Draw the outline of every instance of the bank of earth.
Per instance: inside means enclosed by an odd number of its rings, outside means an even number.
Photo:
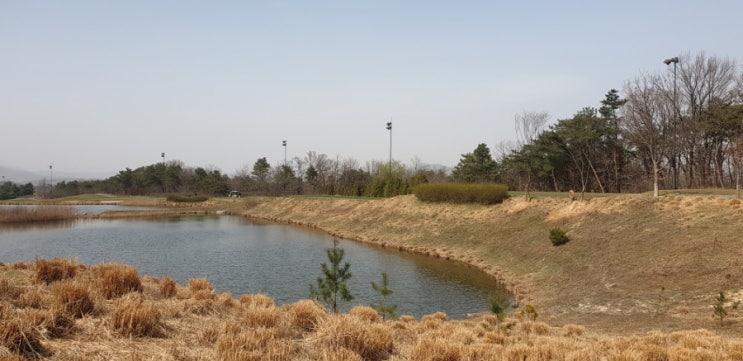
[[[712,303],[721,290],[733,300],[743,300],[743,250],[740,232],[743,227],[743,208],[737,199],[715,196],[667,196],[656,199],[643,195],[623,195],[580,201],[558,198],[526,199],[513,197],[498,205],[457,205],[424,203],[411,196],[402,196],[380,200],[287,197],[266,199],[259,202],[247,202],[242,214],[247,217],[301,225],[320,229],[339,237],[465,262],[493,276],[513,294],[520,305],[531,304],[538,310],[540,319],[553,325],[579,324],[596,331],[612,334],[633,334],[653,330],[671,331],[705,328],[726,334],[743,332],[743,323],[732,313],[723,327],[713,318]],[[559,247],[552,246],[548,233],[553,227],[566,230],[571,242]]]

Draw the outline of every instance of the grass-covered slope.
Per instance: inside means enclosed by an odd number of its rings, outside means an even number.
[[[675,330],[704,327],[719,328],[713,318],[712,305],[719,290],[736,300],[743,285],[743,208],[737,199],[714,196],[669,196],[654,200],[644,195],[606,197],[571,202],[566,198],[546,198],[527,201],[521,198],[512,198],[499,205],[455,205],[422,203],[412,195],[371,201],[336,199],[277,198],[253,206],[244,213],[248,216],[311,226],[347,238],[464,261],[488,272],[501,280],[523,303],[533,303],[548,322],[559,324],[577,323],[595,329],[618,333],[632,333],[655,329]],[[557,227],[566,230],[571,242],[557,248],[549,241],[549,230]],[[719,329],[725,332],[743,331],[742,322],[733,322]]]

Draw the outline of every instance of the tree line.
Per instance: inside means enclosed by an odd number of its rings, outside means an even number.
[[[498,161],[497,179],[508,184],[511,189],[564,191],[570,189],[586,192],[639,192],[654,189],[656,196],[659,189],[696,188],[740,188],[743,165],[743,75],[735,60],[700,54],[668,59],[674,66],[658,73],[645,73],[625,82],[622,92],[612,88],[600,102],[600,108],[586,107],[577,111],[572,118],[558,120],[554,125],[546,126],[549,116],[539,112],[525,112],[515,117],[518,142],[515,146],[504,146]]]
[[[226,195],[232,189],[247,195],[323,194],[330,195],[384,197],[410,193],[415,185],[428,182],[497,182],[505,184],[512,190],[529,191],[630,192],[683,188],[740,188],[743,175],[743,73],[735,60],[701,54],[688,54],[667,60],[669,67],[657,73],[644,73],[626,81],[621,91],[611,88],[595,106],[580,108],[571,118],[559,119],[552,125],[549,113],[525,111],[514,117],[516,141],[497,144],[494,155],[486,144],[480,144],[470,153],[463,154],[453,171],[424,167],[417,157],[408,166],[396,160],[367,162],[363,165],[353,158],[332,157],[312,151],[281,164],[271,165],[264,156],[229,177],[217,169],[187,167],[179,161],[149,165],[132,170],[128,168],[105,180],[60,182],[54,185],[53,192],[38,192],[56,196],[98,192],[130,195],[183,194]]]

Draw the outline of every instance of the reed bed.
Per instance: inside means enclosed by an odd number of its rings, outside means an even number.
[[[492,314],[465,320],[449,320],[443,312],[417,318],[409,315],[386,321],[367,306],[356,306],[346,314],[332,314],[313,300],[302,300],[292,304],[278,305],[266,294],[242,295],[236,300],[225,292],[207,299],[206,293],[213,294],[213,287],[204,279],[193,279],[186,288],[169,278],[137,277],[142,287],[125,287],[126,293],[110,298],[111,291],[101,280],[102,270],[114,267],[121,274],[132,274],[125,265],[84,266],[73,260],[37,261],[36,265],[46,262],[75,265],[75,273],[66,278],[50,282],[36,280],[37,267],[17,264],[0,265],[0,286],[4,292],[0,300],[0,360],[248,360],[405,360],[428,361],[523,360],[728,360],[743,359],[743,341],[702,329],[665,333],[657,331],[626,336],[614,336],[595,333],[575,323],[557,327],[525,317],[500,320]],[[165,293],[160,290],[163,284],[167,284]]]
[[[70,220],[75,219],[78,215],[72,207],[56,206],[38,206],[34,207],[18,206],[13,207],[0,207],[0,223],[8,223],[12,224],[17,223],[23,223],[44,222]]]

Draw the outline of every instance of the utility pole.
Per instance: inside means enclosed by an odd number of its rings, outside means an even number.
[[[282,145],[284,148],[284,164],[286,167],[287,163],[287,141],[285,140],[282,141]]]
[[[49,198],[51,199],[53,195],[53,169],[52,171],[53,166],[51,165],[49,165],[50,177],[50,183]]]

